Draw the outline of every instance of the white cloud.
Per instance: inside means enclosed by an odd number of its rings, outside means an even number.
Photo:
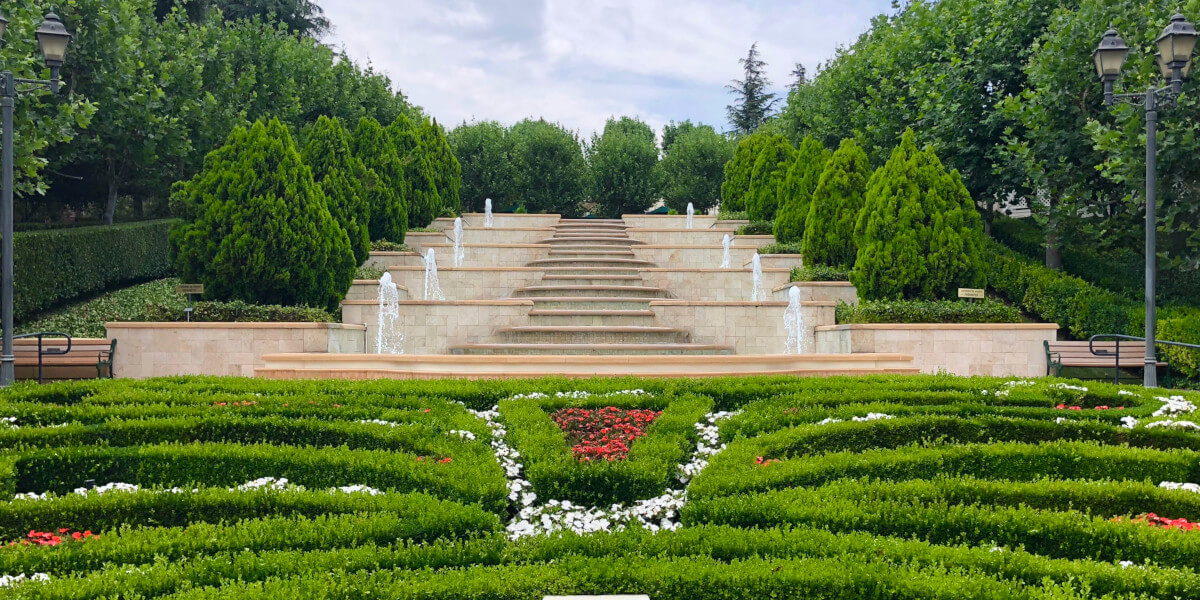
[[[336,28],[327,42],[345,48],[354,59],[371,64],[390,75],[395,84],[415,103],[449,126],[470,119],[494,119],[508,124],[530,116],[559,121],[585,135],[601,128],[607,116],[627,114],[640,117],[657,128],[669,120],[696,119],[724,128],[725,84],[741,75],[737,61],[756,40],[777,90],[783,92],[795,62],[803,62],[812,73],[817,63],[830,58],[839,44],[847,44],[868,27],[871,16],[889,9],[890,0],[799,0],[795,1],[651,0],[412,0],[389,2],[382,0],[324,0],[320,3]]]

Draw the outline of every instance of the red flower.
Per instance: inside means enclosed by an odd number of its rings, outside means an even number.
[[[442,459],[438,462],[445,464],[446,463],[450,463],[452,460],[452,458],[448,457]]]

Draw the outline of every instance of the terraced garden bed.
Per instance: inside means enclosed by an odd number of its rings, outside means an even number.
[[[1200,598],[1200,427],[1195,422],[1200,395],[1048,379],[1031,381],[931,376],[795,379],[370,382],[287,382],[197,378],[23,386],[0,393],[0,596],[27,598],[441,598],[536,599],[547,593],[645,593],[656,599],[824,598]]]

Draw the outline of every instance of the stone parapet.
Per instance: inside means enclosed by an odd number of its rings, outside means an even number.
[[[761,355],[770,354],[782,354],[786,351],[787,336],[784,326],[784,313],[789,303],[776,301],[751,302],[747,301],[700,301],[667,300],[650,302],[650,306],[657,316],[659,323],[666,326],[691,328],[693,342],[700,343],[731,345],[737,354]],[[802,335],[809,339],[809,352],[815,347],[811,342],[813,328],[834,323],[835,302],[803,302],[802,307],[802,322],[806,330]]]
[[[790,282],[780,286],[772,288],[772,297],[776,300],[785,301],[789,299],[789,290],[793,287],[800,289],[800,301],[824,301],[843,302],[847,304],[857,304],[859,300],[856,288],[853,284],[847,281],[832,281],[828,282]]]
[[[403,348],[406,354],[448,354],[452,346],[477,342],[491,335],[495,329],[525,324],[534,302],[524,299],[476,300],[441,301],[405,300],[399,303],[400,316],[397,325],[404,334]],[[379,303],[369,300],[347,300],[342,303],[343,322],[365,325],[365,348],[372,353],[377,344]]]

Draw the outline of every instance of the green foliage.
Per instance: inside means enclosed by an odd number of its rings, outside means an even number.
[[[746,208],[750,219],[754,221],[773,221],[778,208],[778,190],[785,180],[789,169],[796,159],[797,152],[784,136],[772,135],[760,150],[752,168],[750,185],[746,198]]]
[[[451,147],[444,129],[435,119],[425,120],[421,127],[422,144],[431,164],[435,185],[438,190],[443,213],[459,214],[462,209],[461,195],[462,179],[462,168]]]
[[[592,197],[598,204],[599,215],[609,218],[619,218],[624,214],[643,214],[650,206],[657,194],[654,170],[658,161],[658,151],[653,132],[648,125],[628,117],[623,117],[619,120],[609,118],[601,135],[594,135],[588,149],[588,162],[592,187]]]
[[[195,303],[190,318],[183,311],[178,299],[167,302],[153,303],[144,305],[142,314],[127,320],[138,321],[167,322],[188,320],[196,322],[312,322],[316,323],[337,322],[336,318],[324,309],[302,306],[256,305],[237,300],[222,302],[204,301]]]
[[[514,172],[512,193],[529,212],[559,214],[565,217],[579,216],[588,186],[588,169],[578,137],[563,126],[542,120],[527,119],[516,124],[509,131]]]
[[[689,119],[678,123],[673,120],[663,126],[661,147],[664,158],[670,154],[670,150],[678,139],[692,132],[698,128],[705,128],[712,129],[712,127],[702,124],[693,124]]]
[[[169,232],[175,222],[163,220],[104,227],[89,227],[20,233],[14,234],[14,318],[19,322],[32,318],[39,312],[60,304],[125,284],[166,276],[172,269],[168,240]]]
[[[771,143],[771,136],[763,133],[756,133],[742,138],[737,144],[733,157],[724,167],[724,176],[721,190],[722,210],[737,211],[744,211],[748,209],[748,200],[751,189],[751,183],[754,166],[760,152]]]
[[[746,58],[739,60],[744,72],[743,79],[733,81],[733,85],[726,86],[728,91],[736,98],[733,104],[726,106],[728,119],[735,133],[748,134],[753,132],[766,122],[778,100],[775,94],[767,91],[771,84],[765,73],[766,62],[760,59],[756,41],[750,48]]]
[[[845,267],[853,265],[857,248],[854,233],[855,223],[863,209],[870,176],[870,167],[866,155],[853,138],[842,141],[838,149],[828,160],[813,194],[805,224],[803,244],[806,263]]]
[[[434,176],[435,171],[434,166],[423,142],[419,126],[406,115],[400,114],[387,129],[398,158],[400,167],[400,176],[407,192],[408,229],[427,226],[441,215],[443,206]]]
[[[777,254],[801,255],[804,251],[801,243],[775,243],[759,247],[757,253],[762,255]]]
[[[866,206],[858,218],[853,235],[858,252],[852,279],[862,297],[869,299],[931,299],[951,297],[958,287],[983,287],[987,280],[980,243],[982,231],[980,218],[957,172],[947,172],[931,148],[917,149],[914,133],[909,129],[885,166],[872,177],[866,199]]]
[[[356,264],[361,264],[367,260],[369,253],[369,233],[370,207],[359,175],[366,168],[350,153],[349,136],[341,121],[321,116],[309,134],[302,155],[304,161],[312,171],[314,180],[324,193],[330,213],[338,223],[347,233]]]
[[[364,169],[360,174],[364,192],[370,208],[369,232],[371,241],[386,241],[402,244],[408,227],[408,199],[411,195],[411,187],[404,178],[400,159],[386,129],[373,119],[364,117],[358,123],[351,140],[351,152],[362,164]]]
[[[805,226],[808,217],[813,196],[831,154],[820,142],[808,135],[801,143],[797,151],[797,155],[779,188],[777,202],[778,209],[773,234],[780,243],[798,243],[803,241]]]
[[[412,248],[405,244],[399,244],[385,240],[379,240],[371,242],[371,252],[412,252]]]
[[[174,278],[167,278],[112,291],[91,299],[75,303],[43,315],[34,320],[19,324],[15,333],[58,332],[81,338],[103,338],[107,335],[105,323],[113,321],[143,321],[148,305],[171,305],[176,313],[181,315],[185,304],[183,297],[175,293],[174,288],[181,282]]]
[[[707,125],[692,126],[690,122],[685,121],[674,128],[670,125],[665,127],[663,140],[664,156],[656,167],[656,176],[663,199],[669,208],[681,213],[685,212],[688,202],[693,203],[696,214],[704,214],[719,203],[725,166],[733,156],[733,145],[723,136]],[[668,131],[672,135],[668,142]]]
[[[204,170],[182,188],[183,203],[190,207],[195,219],[174,229],[171,236],[176,266],[184,280],[206,284],[206,298],[289,305],[300,304],[335,309],[348,288],[356,266],[347,235],[330,214],[322,190],[314,183],[310,169],[304,165],[286,128],[277,120],[235,130],[227,144],[207,157]]]
[[[486,198],[492,198],[495,211],[511,209],[511,202],[514,171],[505,127],[494,121],[462,123],[449,133],[448,140],[461,167],[462,175],[461,204],[465,212],[483,212]]]
[[[1019,323],[1023,321],[1020,312],[1011,306],[997,301],[988,299],[979,302],[966,300],[946,301],[930,301],[920,300],[863,302],[852,306],[841,302],[837,308],[836,317],[838,324],[853,323]]]
[[[773,223],[769,221],[751,221],[750,223],[738,227],[735,231],[735,235],[741,236],[744,235],[771,235],[774,227]]]
[[[790,281],[795,282],[830,281],[849,281],[849,270],[844,268],[819,265],[806,265],[802,267],[794,267],[791,272]]]

